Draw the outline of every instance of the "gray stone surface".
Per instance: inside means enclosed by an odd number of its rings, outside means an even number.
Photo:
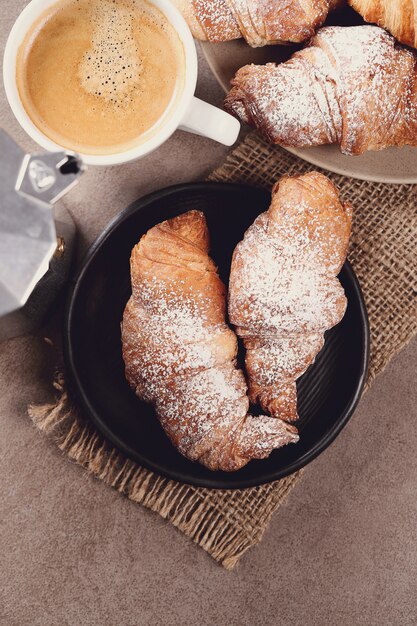
[[[27,403],[48,399],[55,360],[54,351],[40,336],[11,340],[0,347],[0,626],[178,625],[182,624],[249,626],[272,624],[315,626],[347,625],[404,626],[416,625],[417,531],[416,389],[417,341],[412,342],[391,364],[366,395],[355,415],[335,443],[308,467],[301,482],[272,521],[262,543],[245,556],[235,572],[226,572],[170,525],[143,508],[130,503],[68,461],[33,428],[26,414]],[[228,150],[200,138],[177,132],[165,146],[145,160],[126,166],[104,170],[91,169],[66,201],[81,231],[79,255],[112,217],[135,197],[169,184],[203,177],[223,159]],[[24,0],[2,0],[0,10],[0,48],[18,12],[25,4]],[[1,91],[0,122],[27,150],[34,147],[17,125]],[[221,103],[221,93],[202,61],[198,94],[214,103]]]

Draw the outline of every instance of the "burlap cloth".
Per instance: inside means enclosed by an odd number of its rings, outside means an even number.
[[[97,477],[132,500],[148,507],[172,523],[228,569],[233,568],[245,551],[260,541],[271,517],[300,478],[300,472],[275,483],[241,491],[217,491],[183,485],[161,477],[139,466],[111,447],[86,419],[77,410],[68,397],[61,376],[55,384],[59,393],[55,404],[30,407],[29,412],[36,426],[48,435],[65,454]],[[416,187],[408,185],[390,185],[365,182],[331,174],[343,197],[350,200],[355,208],[353,228],[349,258],[360,280],[369,313],[372,342],[368,386],[394,356],[417,332],[417,253],[417,230]],[[308,172],[311,166],[279,148],[273,148],[252,133],[209,178],[214,181],[240,182],[270,188],[280,175]]]

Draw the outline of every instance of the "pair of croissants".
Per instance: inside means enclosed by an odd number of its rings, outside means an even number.
[[[368,22],[377,24],[392,33],[398,41],[417,48],[417,0],[173,0],[187,21],[196,39],[221,42],[244,37],[248,44],[254,47],[280,43],[297,43],[305,41],[313,35],[316,29],[323,24],[329,12],[348,3]]]
[[[126,377],[139,398],[153,404],[162,426],[175,447],[187,458],[201,463],[212,470],[236,471],[253,459],[267,458],[274,449],[298,440],[297,428],[291,423],[298,419],[296,381],[314,360],[324,343],[324,332],[342,320],[347,304],[343,289],[337,277],[347,255],[352,213],[350,205],[341,202],[336,188],[325,175],[313,172],[307,175],[283,178],[274,186],[269,210],[259,215],[235,249],[231,267],[228,303],[229,318],[237,334],[226,324],[226,290],[209,255],[209,233],[203,212],[190,211],[151,228],[134,248],[131,257],[132,295],[125,308],[122,325],[122,340]],[[237,366],[237,335],[244,340],[246,376]],[[252,416],[249,412],[249,400],[270,415]]]
[[[356,155],[393,146],[417,145],[417,53],[397,43],[393,37],[379,26],[364,25],[347,27],[323,27],[312,38],[304,49],[296,52],[287,62],[280,64],[248,65],[240,69],[232,81],[232,87],[225,101],[225,109],[241,120],[256,127],[270,142],[292,148],[304,148],[338,143],[343,154]],[[230,39],[243,35],[251,45],[256,46],[286,41],[299,42],[311,37],[327,16],[327,12],[341,3],[329,0],[181,0],[181,7],[197,37],[218,41]],[[373,0],[351,0],[351,4],[361,12],[366,19],[386,26],[404,42],[416,46],[417,1]]]

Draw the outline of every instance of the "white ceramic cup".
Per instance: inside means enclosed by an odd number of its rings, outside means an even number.
[[[188,27],[180,12],[171,4],[170,0],[148,0],[164,14],[176,31],[183,45],[185,60],[185,78],[182,93],[178,96],[161,128],[148,139],[124,152],[102,155],[79,154],[85,163],[91,165],[114,165],[138,159],[150,153],[166,141],[177,128],[210,138],[228,146],[236,141],[241,126],[234,117],[194,96],[198,70],[197,55],[194,40]],[[40,131],[27,114],[19,95],[16,79],[17,54],[22,41],[33,24],[50,6],[57,4],[57,0],[31,0],[17,19],[10,33],[6,44],[3,62],[3,76],[6,95],[13,112],[19,123],[32,139],[48,151],[56,151],[65,148],[50,139]]]

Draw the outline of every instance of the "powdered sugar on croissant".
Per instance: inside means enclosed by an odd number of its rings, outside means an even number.
[[[324,21],[330,9],[341,3],[339,0],[185,0],[174,0],[174,4],[180,9],[197,39],[218,42],[244,37],[249,44],[254,47],[283,42],[301,42],[311,37],[314,32]]]
[[[328,178],[315,172],[303,176],[283,179],[274,187],[271,207],[257,218],[235,250],[232,263],[229,291],[229,316],[246,348],[246,368],[251,401],[260,403],[263,409],[272,415],[290,421],[297,419],[296,380],[312,362],[324,343],[323,333],[342,319],[346,306],[346,297],[337,276],[346,258],[351,224],[351,206],[340,202],[337,190]]]
[[[289,61],[278,65],[272,63],[263,66],[249,65],[239,70],[232,82],[232,87],[224,106],[243,120],[256,126],[271,142],[294,147],[306,147],[339,142],[342,152],[349,154],[359,154],[369,150],[379,150],[389,146],[417,145],[417,55],[396,43],[393,37],[378,27],[366,25],[354,27],[328,27],[320,29],[307,47],[293,55]]]
[[[134,249],[131,258],[132,295],[125,309],[122,327],[123,356],[126,367],[126,376],[130,384],[140,398],[153,404],[164,430],[181,453],[192,460],[197,460],[210,469],[230,471],[239,469],[252,459],[268,457],[273,449],[298,440],[297,431],[283,422],[267,417],[253,417],[248,415],[249,403],[244,375],[236,366],[237,341],[234,332],[225,324],[225,288],[218,275],[215,265],[208,255],[209,240],[206,222],[203,213],[191,211],[151,228]]]

